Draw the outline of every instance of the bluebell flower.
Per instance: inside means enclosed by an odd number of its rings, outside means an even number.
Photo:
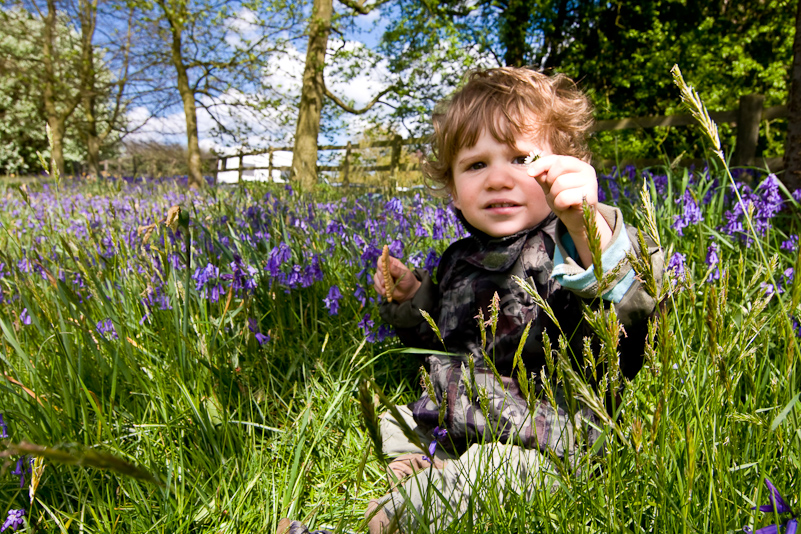
[[[400,199],[394,197],[388,201],[384,206],[384,210],[395,213],[399,214],[403,214],[403,205]]]
[[[99,321],[96,325],[97,332],[103,336],[108,339],[118,339],[118,334],[117,334],[112,321],[109,317],[107,319]]]
[[[674,253],[668,262],[667,270],[673,272],[677,279],[686,279],[686,255],[681,253]]]
[[[356,288],[354,292],[354,296],[360,303],[362,307],[366,305],[367,299],[367,294],[365,290],[362,286],[357,284]]]
[[[780,248],[783,250],[787,250],[793,253],[797,249],[799,240],[799,236],[795,234],[790,235],[788,240],[782,242]]]
[[[21,323],[26,326],[31,324],[32,320],[28,312],[27,308],[24,308],[20,314],[19,318]]]
[[[676,230],[679,236],[683,236],[683,228],[703,221],[703,216],[699,207],[688,187],[682,197],[676,200],[676,204],[682,205],[682,214],[674,217],[674,221],[672,228]]]
[[[796,189],[792,194],[792,198],[798,202],[801,202],[801,189]]]
[[[221,283],[219,268],[208,262],[204,268],[198,267],[192,277],[196,284],[196,290],[199,291],[202,298],[206,298],[213,303],[218,301],[225,291]]]
[[[30,474],[32,471],[31,465],[34,459],[24,456],[17,459],[15,469],[10,473],[20,477],[20,488],[24,488],[25,478],[26,473]]]
[[[718,247],[716,243],[711,243],[708,248],[708,250],[706,258],[706,262],[709,267],[714,269],[710,273],[706,281],[709,282],[720,279],[720,271],[717,265],[719,264]]]
[[[752,210],[752,221],[754,229],[757,235],[764,236],[771,225],[772,220],[782,208],[783,200],[780,191],[779,181],[774,174],[770,174],[753,192],[747,185],[741,184],[737,187],[742,198],[742,202],[737,201],[731,210],[723,213],[727,223],[720,229],[729,235],[737,235],[748,244],[752,239],[745,230],[741,218],[744,218],[744,214]]]
[[[366,313],[358,324],[357,326],[362,329],[362,330],[366,335],[371,330],[374,325],[374,323],[369,313]]]
[[[441,208],[437,208],[435,212],[433,226],[432,237],[437,240],[445,239],[445,230],[448,225],[448,219],[445,210]]]
[[[257,283],[254,277],[259,272],[256,268],[245,264],[238,255],[235,255],[235,260],[228,265],[233,270],[231,274],[222,275],[220,279],[232,280],[231,288],[239,295],[241,291],[246,295],[253,293],[257,287]]]
[[[661,174],[657,175],[651,175],[651,178],[654,184],[657,195],[663,195],[667,192],[668,178],[666,174]]]
[[[7,424],[5,422],[2,414],[0,414],[0,438],[7,438],[9,437]]]
[[[433,439],[429,445],[428,450],[429,456],[423,455],[423,460],[427,461],[433,465],[433,460],[437,446],[441,442],[444,440],[447,435],[447,429],[436,426],[432,432]]]
[[[788,513],[793,515],[783,526],[786,534],[796,534],[798,526],[798,521],[791,508],[776,488],[767,477],[764,481],[769,491],[768,504],[752,508],[768,514],[783,515]],[[772,524],[754,531],[754,534],[768,534],[779,533],[780,526],[776,524]]]
[[[323,299],[326,308],[329,312],[329,315],[337,315],[339,310],[339,300],[343,297],[339,289],[336,285],[332,285],[329,290],[327,297]]]
[[[278,277],[280,271],[280,267],[291,259],[291,249],[285,242],[281,242],[280,244],[272,249],[270,253],[267,265],[267,269],[273,278]]]
[[[15,531],[20,528],[24,525],[24,518],[26,513],[24,509],[13,509],[9,510],[8,515],[5,521],[0,529],[0,532],[4,532],[8,529],[11,529]]]
[[[247,318],[249,330],[253,333],[255,338],[260,346],[267,342],[271,339],[269,335],[265,335],[261,333],[257,322],[254,318],[250,317]]]
[[[439,263],[440,259],[439,255],[435,249],[431,248],[428,253],[425,259],[424,266],[425,270],[428,271],[429,275],[433,276],[436,269]]]
[[[396,334],[393,328],[384,324],[380,324],[376,334],[376,338],[378,342],[382,342],[388,338],[394,337]]]
[[[415,237],[428,237],[429,235],[427,230],[421,223],[417,222],[415,225],[414,234]]]
[[[400,258],[403,256],[404,246],[403,242],[399,239],[395,239],[392,243],[389,244],[388,248],[390,253],[393,257]]]

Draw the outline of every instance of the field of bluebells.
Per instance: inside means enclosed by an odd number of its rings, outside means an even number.
[[[361,519],[367,502],[389,490],[373,451],[358,394],[360,382],[370,378],[391,402],[404,403],[419,394],[418,356],[401,350],[391,329],[381,324],[370,279],[383,244],[408,263],[433,271],[449,242],[467,235],[443,200],[419,193],[318,191],[313,198],[283,186],[252,184],[190,193],[180,179],[50,183],[0,189],[0,444],[5,462],[0,478],[0,510],[3,532],[273,532],[278,519],[288,516],[341,531],[365,531]],[[600,177],[603,198],[622,207],[627,221],[644,229],[654,224],[669,262],[662,309],[654,320],[644,368],[623,394],[621,410],[610,425],[604,453],[590,455],[578,470],[557,463],[540,475],[545,490],[529,501],[512,497],[502,506],[489,506],[475,521],[452,527],[454,532],[620,531],[625,532],[737,532],[779,525],[791,532],[801,511],[801,428],[797,372],[801,287],[798,277],[801,191],[787,192],[774,175],[750,171],[737,175],[737,192],[718,170],[626,169]],[[640,195],[644,185],[656,205],[651,219]]]

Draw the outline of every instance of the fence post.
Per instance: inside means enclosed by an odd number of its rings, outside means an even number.
[[[273,155],[274,153],[272,147],[268,150],[268,182],[272,182],[274,181],[272,171],[273,173]]]
[[[760,122],[762,117],[764,100],[764,95],[754,94],[749,95],[744,95],[740,97],[737,121],[737,136],[735,152],[732,159],[733,166],[743,166],[753,164],[759,137]]]
[[[242,182],[243,170],[243,165],[244,155],[240,152],[238,159],[238,182]]]
[[[349,186],[349,160],[352,148],[351,141],[348,141],[346,148],[344,161],[343,166],[343,186]]]
[[[400,157],[401,153],[401,143],[402,139],[400,135],[396,134],[393,138],[392,150],[391,159],[391,177],[395,178],[399,164]]]

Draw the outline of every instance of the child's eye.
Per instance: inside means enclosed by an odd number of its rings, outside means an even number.
[[[525,165],[525,161],[527,157],[527,155],[520,155],[522,156],[518,156],[513,159],[513,163],[517,165]]]
[[[475,162],[473,163],[469,166],[469,170],[478,170],[482,169],[486,167],[486,163],[480,161],[479,162]]]

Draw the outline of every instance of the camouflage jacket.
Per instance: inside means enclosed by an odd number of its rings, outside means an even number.
[[[516,275],[525,280],[550,304],[562,330],[568,335],[572,354],[581,355],[585,336],[598,342],[583,318],[581,300],[589,304],[599,302],[596,284],[577,289],[566,289],[554,275],[554,258],[565,259],[559,271],[576,274],[585,271],[572,258],[569,233],[553,214],[535,227],[503,238],[491,238],[463,222],[471,232],[471,236],[453,243],[443,254],[437,272],[437,284],[423,270],[414,271],[423,284],[413,298],[400,304],[383,302],[380,309],[382,318],[395,327],[401,341],[407,346],[445,352],[442,344],[418,310],[426,310],[437,324],[448,355],[432,353],[425,358],[438,403],[434,403],[426,393],[410,405],[417,423],[428,429],[438,426],[439,406],[445,390],[447,395],[445,423],[454,449],[459,450],[483,438],[520,444],[529,448],[550,449],[561,456],[573,449],[573,435],[563,391],[557,388],[555,408],[542,395],[531,412],[521,390],[513,360],[526,325],[532,322],[522,355],[526,370],[539,376],[544,363],[543,331],[547,331],[555,347],[559,336],[559,329],[512,277]],[[655,301],[643,289],[623,255],[615,281],[629,284],[615,299],[615,309],[627,332],[619,346],[621,374],[632,379],[642,365],[647,319],[655,308]],[[621,238],[632,251],[638,251],[635,229],[625,228],[620,211],[607,205],[598,208],[613,230],[612,244]],[[500,301],[495,337],[486,326],[486,343],[482,352],[482,335],[477,317],[480,309],[486,321],[490,316],[490,305],[496,291]],[[662,281],[663,254],[656,246],[649,248],[652,267]],[[465,385],[468,354],[474,358],[474,383]],[[578,416],[591,423],[596,420],[587,407],[579,407]],[[484,353],[492,359],[500,377],[499,381],[484,360]],[[478,386],[487,392],[484,405],[490,413],[485,413],[478,398]],[[595,424],[589,440],[599,433]],[[541,388],[541,383],[532,383],[532,387]]]

